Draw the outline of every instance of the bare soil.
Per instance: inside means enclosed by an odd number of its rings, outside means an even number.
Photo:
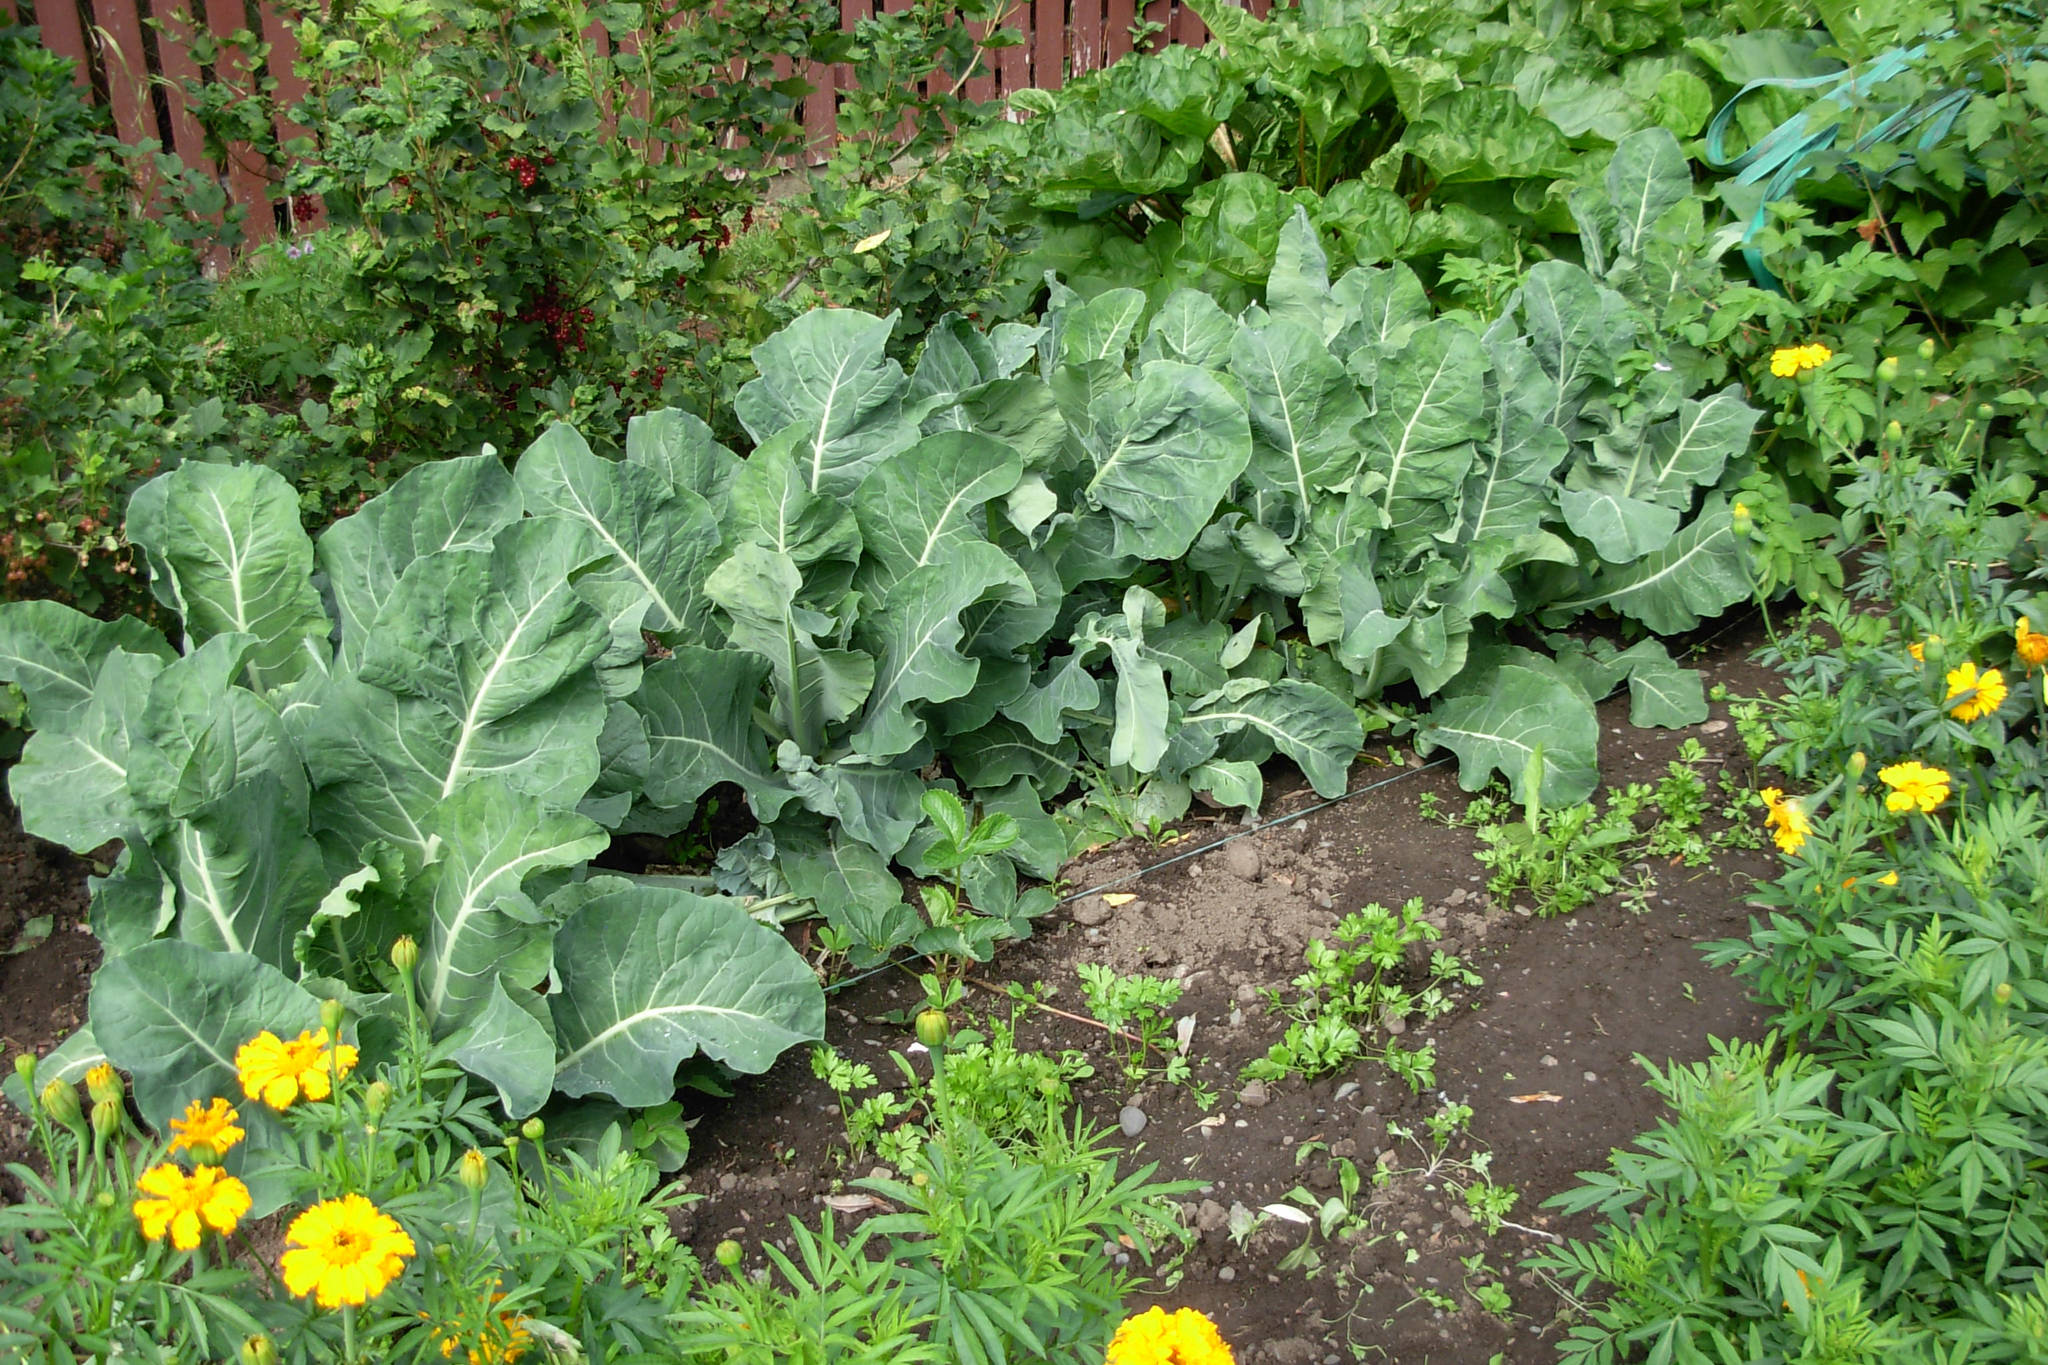
[[[1096,1074],[1076,1087],[1084,1114],[1107,1128],[1132,1104],[1147,1117],[1126,1161],[1205,1183],[1183,1206],[1196,1239],[1148,1288],[1161,1303],[1208,1311],[1247,1365],[1380,1360],[1422,1365],[1549,1362],[1573,1312],[1559,1288],[1518,1268],[1550,1236],[1590,1231],[1541,1207],[1663,1116],[1634,1057],[1660,1064],[1706,1057],[1709,1037],[1760,1037],[1765,1019],[1736,982],[1705,967],[1698,946],[1745,932],[1747,887],[1776,869],[1767,853],[1723,852],[1713,868],[1649,867],[1655,891],[1634,909],[1617,896],[1552,920],[1487,896],[1470,831],[1421,818],[1417,801],[1433,791],[1448,812],[1463,809],[1454,769],[1390,752],[1385,762],[1353,768],[1350,797],[1328,804],[1303,788],[1270,787],[1260,829],[1219,814],[1184,823],[1178,845],[1114,845],[1064,869],[1075,895],[975,976],[969,1006],[1006,1013],[1005,982],[1053,984],[1057,1006],[1084,1013],[1076,968],[1087,962],[1181,978],[1187,991],[1174,1013],[1194,1015],[1195,1080],[1213,1085],[1219,1102],[1205,1115],[1187,1086],[1128,1089],[1101,1030],[1030,1010],[1019,1043],[1088,1051]],[[1453,1013],[1400,1039],[1437,1045],[1436,1089],[1418,1096],[1373,1061],[1311,1085],[1295,1080],[1245,1092],[1237,1073],[1283,1031],[1259,992],[1288,986],[1310,937],[1330,934],[1342,912],[1376,901],[1391,908],[1419,896],[1444,940],[1485,977]],[[696,1120],[687,1186],[704,1197],[678,1214],[678,1229],[706,1258],[719,1239],[785,1241],[790,1217],[816,1224],[822,1201],[871,1167],[848,1168],[835,1101],[797,1051],[725,1102],[692,1097]],[[48,939],[0,959],[0,1048],[45,1052],[80,1023],[98,948],[83,924],[87,863],[22,834],[9,806],[0,829],[0,955],[35,915],[56,917]],[[1415,1129],[1444,1101],[1472,1106],[1470,1136],[1451,1155],[1491,1154],[1493,1178],[1520,1191],[1511,1226],[1486,1235],[1442,1178],[1424,1178],[1420,1150],[1388,1134],[1390,1121]],[[1704,725],[1671,732],[1630,728],[1625,696],[1601,705],[1605,782],[1656,781],[1684,738],[1699,738],[1715,766],[1747,779],[1746,761],[1722,705]],[[831,996],[827,1040],[887,1077],[910,1032],[880,1016],[916,1005],[920,991],[908,971],[878,973]],[[1229,1209],[1286,1202],[1291,1191],[1336,1194],[1340,1159],[1367,1174],[1350,1236],[1317,1243],[1319,1269],[1279,1269],[1312,1230],[1273,1219],[1239,1243],[1228,1233]],[[1771,676],[1745,660],[1751,641],[1726,639],[1699,666],[1738,695],[1765,691]],[[23,1157],[20,1117],[0,1105],[0,1162]],[[1513,1301],[1505,1317],[1482,1309],[1472,1290],[1502,1282]],[[1113,907],[1099,896],[1105,885],[1137,898]]]

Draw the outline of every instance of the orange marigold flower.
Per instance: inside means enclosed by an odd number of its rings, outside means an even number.
[[[1812,343],[1806,345],[1778,348],[1772,354],[1770,368],[1773,375],[1783,378],[1792,378],[1807,370],[1816,369],[1825,364],[1832,358],[1833,352],[1824,344]]]
[[[1805,844],[1812,828],[1809,816],[1801,803],[1796,800],[1786,798],[1781,790],[1776,788],[1765,788],[1758,793],[1767,806],[1765,820],[1778,847],[1786,854],[1796,853]]]
[[[189,1103],[183,1118],[174,1118],[169,1122],[173,1137],[169,1148],[170,1152],[206,1150],[216,1157],[227,1152],[246,1136],[245,1130],[238,1126],[240,1115],[224,1098],[215,1097],[204,1110],[197,1100]]]
[[[1234,1365],[1233,1355],[1214,1324],[1198,1310],[1183,1308],[1171,1314],[1156,1306],[1120,1324],[1108,1348],[1105,1365]]]
[[[286,1288],[294,1295],[314,1297],[321,1308],[359,1306],[378,1296],[403,1272],[405,1261],[417,1252],[414,1243],[397,1222],[362,1195],[353,1193],[311,1206],[296,1217],[287,1231],[288,1248],[280,1259]]]
[[[2015,654],[2025,664],[2028,672],[2048,662],[2048,635],[2032,631],[2029,618],[2022,616],[2018,622],[2015,632]]]

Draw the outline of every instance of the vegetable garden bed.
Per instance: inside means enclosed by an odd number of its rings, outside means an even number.
[[[1206,1182],[1183,1201],[1196,1238],[1182,1261],[1146,1291],[1208,1311],[1246,1362],[1372,1358],[1445,1364],[1546,1361],[1570,1307],[1555,1284],[1518,1269],[1547,1233],[1588,1234],[1593,1219],[1564,1219],[1537,1207],[1654,1123],[1664,1110],[1632,1059],[1698,1061],[1712,1037],[1758,1037],[1764,1016],[1735,981],[1704,966],[1696,945],[1742,932],[1746,881],[1772,874],[1767,854],[1724,849],[1710,869],[1655,865],[1645,910],[1613,894],[1567,917],[1543,918],[1485,893],[1472,832],[1419,814],[1425,795],[1461,809],[1454,768],[1386,750],[1350,772],[1351,797],[1329,803],[1297,780],[1276,782],[1255,829],[1223,813],[1195,817],[1171,846],[1130,839],[1083,856],[1060,873],[1076,893],[1106,885],[1121,904],[1080,893],[975,974],[962,1016],[1010,1015],[1006,985],[1056,984],[1052,1005],[1085,1015],[1076,970],[1086,962],[1185,982],[1172,1014],[1194,1016],[1192,1084],[1213,1086],[1218,1102],[1205,1114],[1191,1086],[1125,1082],[1118,1045],[1101,1029],[1028,1007],[1018,1012],[1020,1046],[1083,1053],[1094,1074],[1075,1086],[1086,1119],[1114,1128],[1127,1104],[1146,1116],[1122,1163]],[[1419,1096],[1371,1059],[1315,1082],[1279,1081],[1242,1098],[1238,1071],[1277,1040],[1283,1025],[1257,995],[1294,977],[1310,936],[1327,936],[1345,910],[1417,899],[1485,984],[1458,992],[1456,1011],[1402,1041],[1436,1043],[1436,1084]],[[882,1208],[848,1183],[880,1163],[849,1159],[835,1097],[799,1049],[727,1100],[698,1098],[685,1188],[700,1197],[671,1218],[707,1263],[720,1240],[786,1245],[790,1217],[813,1225],[829,1206],[849,1225]],[[0,944],[35,914],[54,914],[53,932],[0,961],[0,1043],[46,1053],[81,1020],[95,944],[81,931],[86,863],[10,826]],[[1746,777],[1747,761],[1720,705],[1706,724],[1675,732],[1634,729],[1619,697],[1601,705],[1602,770],[1614,787],[1655,780],[1689,737],[1707,748],[1701,770]],[[926,1068],[906,1027],[882,1016],[914,1007],[922,992],[910,973],[888,968],[829,997],[827,1042],[891,1080],[891,1050]],[[1491,1153],[1491,1178],[1519,1194],[1508,1225],[1489,1235],[1442,1180],[1423,1177],[1424,1148],[1387,1132],[1397,1122],[1428,1144],[1426,1121],[1447,1100],[1471,1106],[1469,1129],[1449,1146],[1448,1179],[1469,1184],[1471,1158]],[[1761,691],[1771,676],[1746,660],[1756,632],[1722,632],[1698,668],[1737,695]],[[1350,1209],[1330,1230],[1258,1211],[1268,1205],[1312,1208],[1335,1197]],[[7,1108],[0,1161],[22,1159],[27,1127]],[[1506,1290],[1506,1312],[1481,1306],[1491,1284]],[[1342,1162],[1361,1173],[1356,1195],[1346,1200]],[[1234,1236],[1232,1206],[1259,1226]]]

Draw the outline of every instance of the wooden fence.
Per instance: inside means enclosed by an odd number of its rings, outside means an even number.
[[[123,141],[157,144],[220,181],[232,200],[248,208],[243,231],[252,243],[285,230],[308,227],[277,194],[283,172],[245,146],[231,146],[223,167],[206,156],[201,130],[188,105],[187,82],[219,82],[241,91],[266,74],[276,80],[280,107],[289,107],[305,90],[292,71],[296,48],[283,16],[262,0],[14,0],[27,22],[30,2],[46,46],[77,61],[77,79],[109,112]],[[1160,26],[1149,42],[1202,43],[1208,32],[1199,18],[1179,0],[1015,0],[1004,25],[1022,33],[1022,43],[985,50],[987,71],[969,78],[965,92],[973,99],[994,99],[1029,87],[1057,88],[1066,77],[1106,66],[1132,49],[1131,30],[1139,19]],[[815,90],[804,102],[803,119],[814,154],[828,148],[834,136],[838,92],[850,84],[851,72],[842,66],[803,72]],[[192,44],[196,32],[228,34],[245,28],[269,43],[268,72],[251,72],[230,55],[203,71]],[[840,0],[842,23],[849,28],[864,17],[905,8],[911,0]],[[1265,14],[1273,0],[1248,0],[1254,13]],[[286,124],[278,130],[287,139],[299,131]]]

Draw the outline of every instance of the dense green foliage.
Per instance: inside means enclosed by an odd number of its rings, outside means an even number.
[[[489,455],[429,465],[323,535],[316,556],[284,481],[260,468],[192,463],[147,485],[130,507],[129,534],[148,552],[160,600],[180,620],[183,655],[132,618],[99,623],[51,602],[7,606],[5,651],[36,731],[11,777],[27,828],[82,851],[119,837],[122,861],[94,890],[92,921],[109,955],[95,980],[89,1042],[133,1075],[143,1113],[157,1125],[222,1064],[226,1040],[251,1036],[281,1011],[313,1009],[312,987],[346,993],[387,1018],[404,1007],[386,995],[382,950],[402,933],[420,941],[425,1024],[454,1060],[494,1084],[509,1114],[533,1113],[556,1090],[644,1108],[670,1099],[677,1064],[700,1050],[739,1071],[761,1072],[788,1046],[820,1036],[823,1008],[817,980],[791,948],[732,901],[584,870],[618,820],[646,772],[647,740],[635,713],[607,702],[640,680],[642,599],[628,607],[616,593],[626,575],[590,521],[556,510],[575,491],[543,457],[523,464],[520,483]],[[681,664],[670,665],[646,694],[674,698]]]
[[[1574,1333],[1569,1360],[1621,1360],[1656,1342],[1669,1360],[2037,1361],[2048,1344],[2041,1274],[2048,1247],[2042,1147],[2048,1136],[2042,901],[2043,668],[2020,651],[2019,621],[2048,616],[2039,569],[2016,582],[1987,569],[2011,553],[2017,528],[1996,515],[2000,467],[1968,461],[1952,495],[1933,451],[1912,449],[1861,461],[1865,480],[1907,500],[1911,522],[1878,512],[1882,543],[1854,601],[1774,648],[1789,691],[1766,709],[1777,743],[1759,756],[1787,773],[1813,823],[1778,880],[1760,888],[1749,938],[1716,945],[1709,956],[1750,980],[1776,1013],[1777,1032],[1762,1044],[1723,1045],[1709,1063],[1650,1071],[1673,1116],[1562,1204],[1627,1217],[1600,1238],[1541,1258],[1548,1270],[1613,1286],[1614,1297]],[[1910,761],[1938,767],[1949,779],[1932,809],[1891,802],[1890,766]],[[1994,695],[1994,684],[1962,685],[1963,664],[1999,670],[1991,714],[1963,719],[1961,705]]]
[[[0,608],[0,665],[35,732],[9,781],[28,830],[83,851],[122,841],[91,910],[107,959],[59,1073],[116,1061],[151,1125],[232,1078],[233,1040],[317,1019],[320,996],[347,1001],[369,1066],[402,1059],[416,1017],[436,1061],[581,1135],[641,1109],[640,1146],[679,1159],[672,1095],[693,1056],[752,1073],[823,1032],[820,974],[924,956],[934,999],[1054,903],[1049,882],[1074,846],[1170,824],[1195,800],[1257,809],[1278,759],[1333,797],[1371,732],[1454,753],[1470,790],[1504,777],[1527,816],[1492,839],[1496,876],[1559,909],[1614,886],[1606,865],[1654,800],[1660,853],[1688,854],[1706,788],[1682,778],[1596,807],[1597,698],[1626,684],[1638,725],[1696,724],[1705,693],[1661,640],[1790,590],[1827,613],[1773,644],[1792,685],[1757,756],[1799,793],[1767,803],[1792,862],[1748,940],[1716,948],[1781,1012],[1774,1040],[1652,1073],[1675,1117],[1566,1203],[1633,1220],[1539,1262],[1598,1298],[1567,1349],[1579,1361],[2038,1360],[2047,1349],[2040,891],[2042,692],[2019,620],[2048,628],[2039,509],[2048,438],[2048,30],[2012,7],[1753,2],[1305,4],[1263,18],[1204,5],[1220,43],[1137,56],[1000,115],[958,94],[992,45],[927,0],[832,36],[813,7],[403,3],[303,17],[310,94],[295,175],[341,226],[215,295],[197,276],[191,226],[131,224],[96,194],[124,165],[56,65],[12,28],[0,138],[39,179],[0,181],[13,373],[6,424],[16,592],[68,584],[51,565],[145,564],[164,633],[40,600]],[[900,1210],[845,1244],[805,1231],[768,1281],[719,1283],[688,1323],[722,1352],[747,1318],[862,1352],[1096,1350],[1119,1283],[1079,1253],[1143,1202],[1088,1139],[1030,1159],[964,1123],[949,1143],[891,1136],[925,1182],[875,1186]],[[1415,927],[1405,912],[1320,951],[1266,1076],[1323,1073],[1378,1048],[1361,1022],[1409,989],[1384,980]],[[776,55],[850,62],[849,140],[777,226],[744,234],[760,174],[794,139],[795,82],[753,79]],[[614,843],[687,830],[715,800],[746,817],[705,878],[625,876],[604,865]],[[1927,808],[1887,809],[1876,773],[1907,759],[1941,766],[1955,789]],[[230,1164],[271,1200],[276,1119]],[[309,320],[333,297],[339,316],[269,337],[249,317],[274,299]],[[205,110],[217,137],[251,136],[271,111],[226,101]],[[800,914],[824,922],[808,964],[770,926]],[[939,1096],[872,1099],[870,1131]],[[416,984],[385,956],[399,934],[422,944]],[[1420,1089],[1428,1056],[1387,1054]],[[1014,1201],[1071,1211],[1032,1227]]]

